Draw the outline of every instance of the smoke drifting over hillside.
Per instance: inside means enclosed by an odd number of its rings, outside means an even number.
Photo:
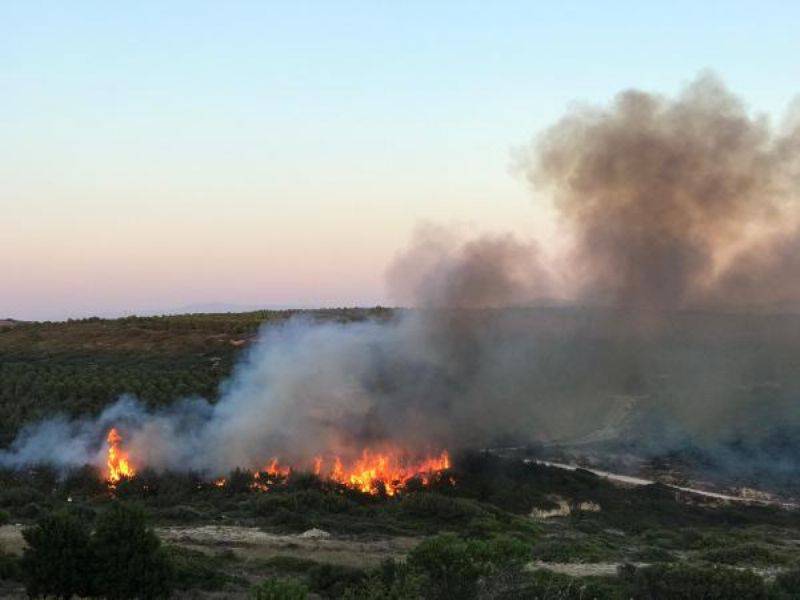
[[[101,462],[102,439],[112,423],[124,431],[131,453],[140,463],[159,468],[189,468],[216,475],[237,466],[256,468],[271,456],[301,462],[326,451],[348,456],[367,448],[390,446],[424,452],[573,436],[590,431],[624,400],[655,408],[640,424],[651,445],[664,449],[686,443],[721,444],[747,430],[754,460],[763,460],[759,444],[776,430],[800,427],[794,400],[800,392],[800,374],[789,358],[800,346],[796,318],[776,326],[773,321],[725,320],[710,316],[679,317],[671,311],[688,308],[726,309],[800,302],[800,195],[800,128],[774,132],[764,118],[751,118],[738,99],[711,77],[701,77],[674,100],[632,90],[619,95],[609,108],[576,109],[538,138],[524,166],[531,183],[550,192],[574,246],[559,263],[570,266],[565,274],[547,267],[536,244],[505,235],[465,239],[443,228],[424,227],[388,270],[390,289],[398,300],[418,306],[386,323],[322,324],[301,319],[267,327],[213,405],[202,399],[181,400],[167,409],[149,412],[133,399],[122,399],[94,420],[43,422],[24,430],[0,462],[15,467],[45,460],[70,465]],[[512,307],[555,296],[614,309],[526,310]],[[644,333],[633,314],[659,315],[660,327]],[[791,469],[800,466],[791,447],[780,451]],[[750,427],[758,417],[761,433]]]

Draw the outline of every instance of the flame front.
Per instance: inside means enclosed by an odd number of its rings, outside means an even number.
[[[450,456],[445,450],[438,456],[416,461],[406,459],[402,454],[394,452],[375,452],[365,449],[359,458],[345,468],[338,456],[328,462],[329,466],[327,473],[324,468],[325,461],[321,456],[314,459],[314,471],[320,476],[366,493],[378,493],[378,485],[382,484],[387,495],[393,496],[412,479],[419,478],[424,485],[429,484],[432,475],[450,468]]]
[[[298,471],[311,472],[322,479],[346,486],[370,494],[384,493],[392,497],[403,489],[413,478],[425,485],[431,484],[436,474],[449,469],[451,465],[448,452],[422,459],[411,459],[406,452],[394,450],[373,451],[367,448],[363,450],[358,458],[346,461],[336,454],[316,456],[311,462],[297,466]],[[107,480],[113,488],[121,479],[133,477],[136,473],[129,456],[121,447],[122,438],[116,428],[111,428],[107,436]],[[250,488],[265,491],[287,479],[295,469],[278,461],[278,457],[273,457],[259,470],[253,473]],[[226,478],[219,478],[212,482],[216,487],[224,487],[228,484]]]
[[[121,449],[122,438],[115,427],[109,430],[107,438],[108,449],[107,452],[107,479],[113,486],[123,478],[128,478],[135,475],[135,469],[131,466],[128,454]]]

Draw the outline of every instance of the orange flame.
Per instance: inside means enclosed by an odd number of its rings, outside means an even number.
[[[131,465],[129,459],[128,454],[122,450],[120,446],[122,438],[115,428],[111,428],[108,434],[107,439],[108,448],[107,455],[107,479],[110,484],[114,485],[124,478],[132,477],[136,471]]]
[[[334,458],[333,463],[325,476],[331,480],[366,493],[378,494],[378,484],[382,483],[387,495],[393,496],[413,478],[419,478],[424,485],[430,484],[432,474],[451,468],[449,455],[445,450],[438,456],[412,462],[399,453],[374,453],[366,448],[359,458],[345,468],[338,456]],[[315,459],[315,471],[319,467],[319,474],[323,471],[322,466],[324,462],[321,456]]]
[[[254,489],[258,489],[266,492],[272,484],[277,480],[284,479],[289,476],[291,472],[291,467],[280,465],[277,458],[273,457],[270,462],[259,471],[255,472],[253,476],[253,482],[250,486]]]
[[[382,488],[388,496],[393,496],[406,487],[409,481],[416,478],[424,485],[430,484],[434,475],[450,468],[451,464],[449,454],[445,450],[439,455],[420,460],[410,460],[401,452],[375,452],[365,449],[359,458],[345,465],[339,456],[330,456],[327,460],[322,456],[315,457],[310,466],[313,473],[319,477],[369,494],[378,494]],[[281,464],[277,457],[273,457],[262,469],[253,473],[253,479],[250,487],[255,490],[266,491],[292,473],[292,467]],[[228,484],[226,478],[219,478],[212,483],[218,487],[224,487]],[[448,480],[453,483],[452,477]]]
[[[366,493],[377,494],[383,490],[388,496],[393,496],[403,489],[413,479],[417,479],[424,485],[430,484],[436,474],[449,469],[451,464],[448,452],[444,451],[439,455],[417,460],[410,459],[406,453],[394,450],[376,451],[364,449],[359,457],[345,463],[339,455],[316,456],[310,465],[305,466],[303,470],[309,470],[319,477]],[[122,438],[116,428],[110,428],[107,437],[107,480],[113,488],[121,479],[131,477],[136,474],[128,453],[121,448]],[[265,491],[291,475],[293,468],[279,462],[278,457],[274,457],[261,469],[253,473],[250,488]],[[217,487],[225,487],[228,482],[224,477],[212,482]]]

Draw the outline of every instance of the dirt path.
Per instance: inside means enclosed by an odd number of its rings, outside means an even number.
[[[227,548],[243,558],[268,558],[278,555],[285,555],[342,565],[363,567],[376,565],[386,558],[399,558],[408,553],[421,539],[412,537],[381,537],[335,536],[319,530],[311,530],[302,534],[283,535],[268,533],[254,527],[204,525],[190,526],[157,527],[156,532],[165,542],[209,552]],[[22,535],[23,525],[14,524],[0,527],[0,550],[20,555],[25,545]]]
[[[617,574],[617,569],[620,563],[549,563],[540,561],[536,561],[527,565],[527,570],[534,570],[543,569],[558,573],[569,575],[574,577],[597,576],[612,576]]]
[[[524,461],[571,471],[579,469],[590,472],[598,476],[623,485],[634,486],[652,485],[658,482],[643,478],[612,473],[606,471],[590,468],[582,467],[578,465],[553,462],[544,460],[530,459]],[[715,499],[746,504],[776,506],[786,509],[798,509],[798,504],[774,500],[756,499],[730,495],[693,488],[667,484],[661,484],[675,490]]]
[[[23,526],[18,524],[9,524],[11,525],[0,526],[0,551],[2,551],[17,555],[21,555],[25,545],[22,533]]]
[[[422,540],[411,537],[382,537],[336,536],[317,530],[311,530],[302,534],[283,535],[268,533],[252,527],[206,525],[194,527],[164,527],[155,529],[164,541],[201,550],[217,550],[221,548],[229,548],[242,557],[251,558],[267,558],[278,555],[291,556],[336,564],[361,567],[376,565],[386,558],[403,556]]]

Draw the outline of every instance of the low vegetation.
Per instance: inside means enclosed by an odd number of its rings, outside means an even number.
[[[572,472],[484,452],[453,454],[453,468],[425,485],[413,479],[401,494],[388,496],[379,484],[368,494],[303,473],[275,478],[267,492],[252,489],[252,476],[243,470],[230,473],[221,487],[197,473],[143,470],[110,488],[95,468],[88,466],[61,473],[40,465],[22,471],[0,470],[0,526],[5,531],[24,529],[25,547],[0,544],[0,596],[16,594],[120,598],[211,597],[271,599],[340,598],[351,600],[404,599],[581,599],[760,598],[778,600],[800,597],[800,514],[778,508],[715,503],[701,498],[680,498],[663,484],[624,489],[581,469]],[[150,405],[160,405],[182,395],[199,395],[215,400],[219,383],[264,322],[286,320],[291,311],[265,311],[235,315],[200,315],[13,325],[0,330],[0,445],[5,445],[22,424],[44,415],[96,413],[122,393],[134,393]],[[280,547],[261,555],[233,542],[187,543],[168,532],[191,531],[210,526],[241,528],[282,539]],[[310,311],[308,318],[345,321],[388,316],[388,310]],[[306,532],[354,545],[349,560],[300,547],[325,548],[324,542],[307,542]],[[367,557],[359,544],[394,541],[404,541],[377,557]],[[545,518],[545,511],[557,508],[561,515]]]
[[[262,311],[222,314],[200,314],[112,319],[93,318],[63,322],[18,323],[11,327],[0,327],[0,448],[10,443],[20,427],[26,423],[59,413],[72,416],[96,413],[123,394],[134,395],[150,406],[165,405],[180,397],[195,396],[216,400],[219,383],[230,374],[238,355],[253,340],[261,325],[283,321],[293,316],[303,315],[310,319],[345,322],[374,318],[386,318],[391,312],[381,308],[369,309],[338,309],[307,311]]]

